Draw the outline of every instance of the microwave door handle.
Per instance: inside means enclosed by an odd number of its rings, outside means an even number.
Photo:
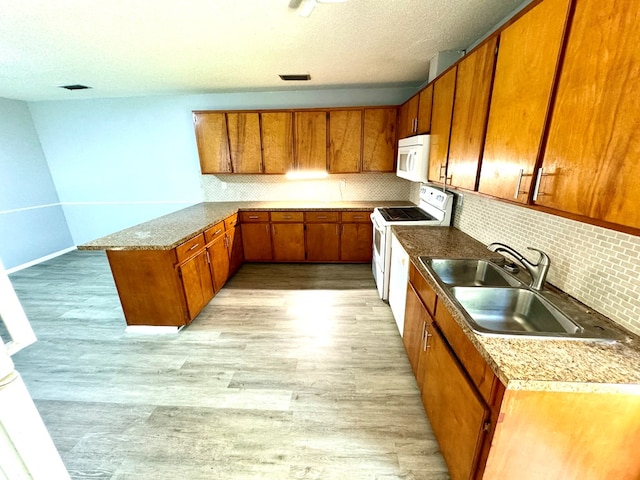
[[[416,154],[415,150],[411,150],[408,155],[407,162],[407,171],[411,173],[414,169],[415,159]]]

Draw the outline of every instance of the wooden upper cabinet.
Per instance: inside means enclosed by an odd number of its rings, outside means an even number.
[[[262,173],[262,158],[260,132],[259,113],[226,113],[227,122],[228,136],[233,173],[240,173],[251,174]]]
[[[419,93],[419,101],[417,119],[417,134],[429,133],[431,129],[432,102],[433,100],[433,84],[430,84]]]
[[[271,174],[283,174],[293,169],[294,165],[293,144],[293,114],[290,112],[264,112],[260,113],[261,127],[261,136],[263,160],[264,169],[262,173]]]
[[[488,110],[496,55],[497,36],[494,36],[461,60],[458,65],[453,115],[447,169],[448,183],[454,186],[471,190],[475,190],[477,183],[480,163],[486,130]]]
[[[200,112],[194,114],[195,132],[202,173],[208,174],[223,173],[232,173],[230,152],[229,148],[225,114],[217,112]]]
[[[326,170],[327,166],[327,129],[326,112],[308,111],[294,113],[295,135],[295,152],[298,170]]]
[[[560,210],[638,229],[640,224],[640,112],[640,10],[636,3],[621,0],[602,3],[577,0],[560,75],[542,165],[544,169],[539,188],[540,193],[535,203]]]
[[[457,65],[450,69],[433,83],[433,101],[431,121],[431,137],[428,179],[435,182],[440,182],[444,181],[447,162],[454,98],[456,85]]]
[[[551,91],[567,16],[568,0],[544,0],[526,13],[501,33],[479,184],[479,192],[523,203],[527,201],[548,109]],[[594,51],[583,49],[582,54],[586,56],[602,57]],[[565,121],[572,121],[572,112]],[[591,139],[581,138],[580,143]]]
[[[406,102],[399,108],[398,129],[398,138],[405,138],[416,134],[417,129],[419,102],[419,95],[415,95]]]
[[[363,115],[362,110],[332,110],[329,114],[329,173],[358,173],[361,169],[362,139],[362,119]]]
[[[395,172],[396,130],[397,108],[369,108],[364,110],[363,131],[363,139],[362,172]]]

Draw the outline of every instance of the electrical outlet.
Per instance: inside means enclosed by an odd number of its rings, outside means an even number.
[[[221,188],[222,190],[226,190],[228,186],[227,182],[221,182]]]
[[[340,186],[341,188],[345,188],[346,186],[346,181],[345,179],[341,179],[340,182]]]

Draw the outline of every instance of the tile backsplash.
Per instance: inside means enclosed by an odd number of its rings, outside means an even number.
[[[412,182],[401,179],[392,173],[372,173],[370,174],[356,174],[330,175],[327,179],[311,180],[289,180],[283,175],[201,175],[201,184],[205,201],[219,202],[224,201],[317,201],[321,202],[342,201],[411,200]]]
[[[537,253],[529,251],[525,247],[531,246],[545,251],[551,259],[551,265],[547,279],[550,283],[621,325],[640,335],[640,237],[630,235],[471,194],[462,193],[462,202],[458,201],[453,222],[456,227],[485,244],[496,242],[507,244],[532,261],[537,260]]]

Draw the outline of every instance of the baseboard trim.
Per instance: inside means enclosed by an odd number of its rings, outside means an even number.
[[[67,248],[36,259],[17,266],[10,268],[6,270],[9,275],[16,272],[38,264],[44,262],[62,255],[77,249],[75,245],[71,247]]]
[[[170,334],[177,333],[184,327],[170,326],[164,326],[142,325],[129,325],[125,328],[125,332],[130,333],[158,334]]]

